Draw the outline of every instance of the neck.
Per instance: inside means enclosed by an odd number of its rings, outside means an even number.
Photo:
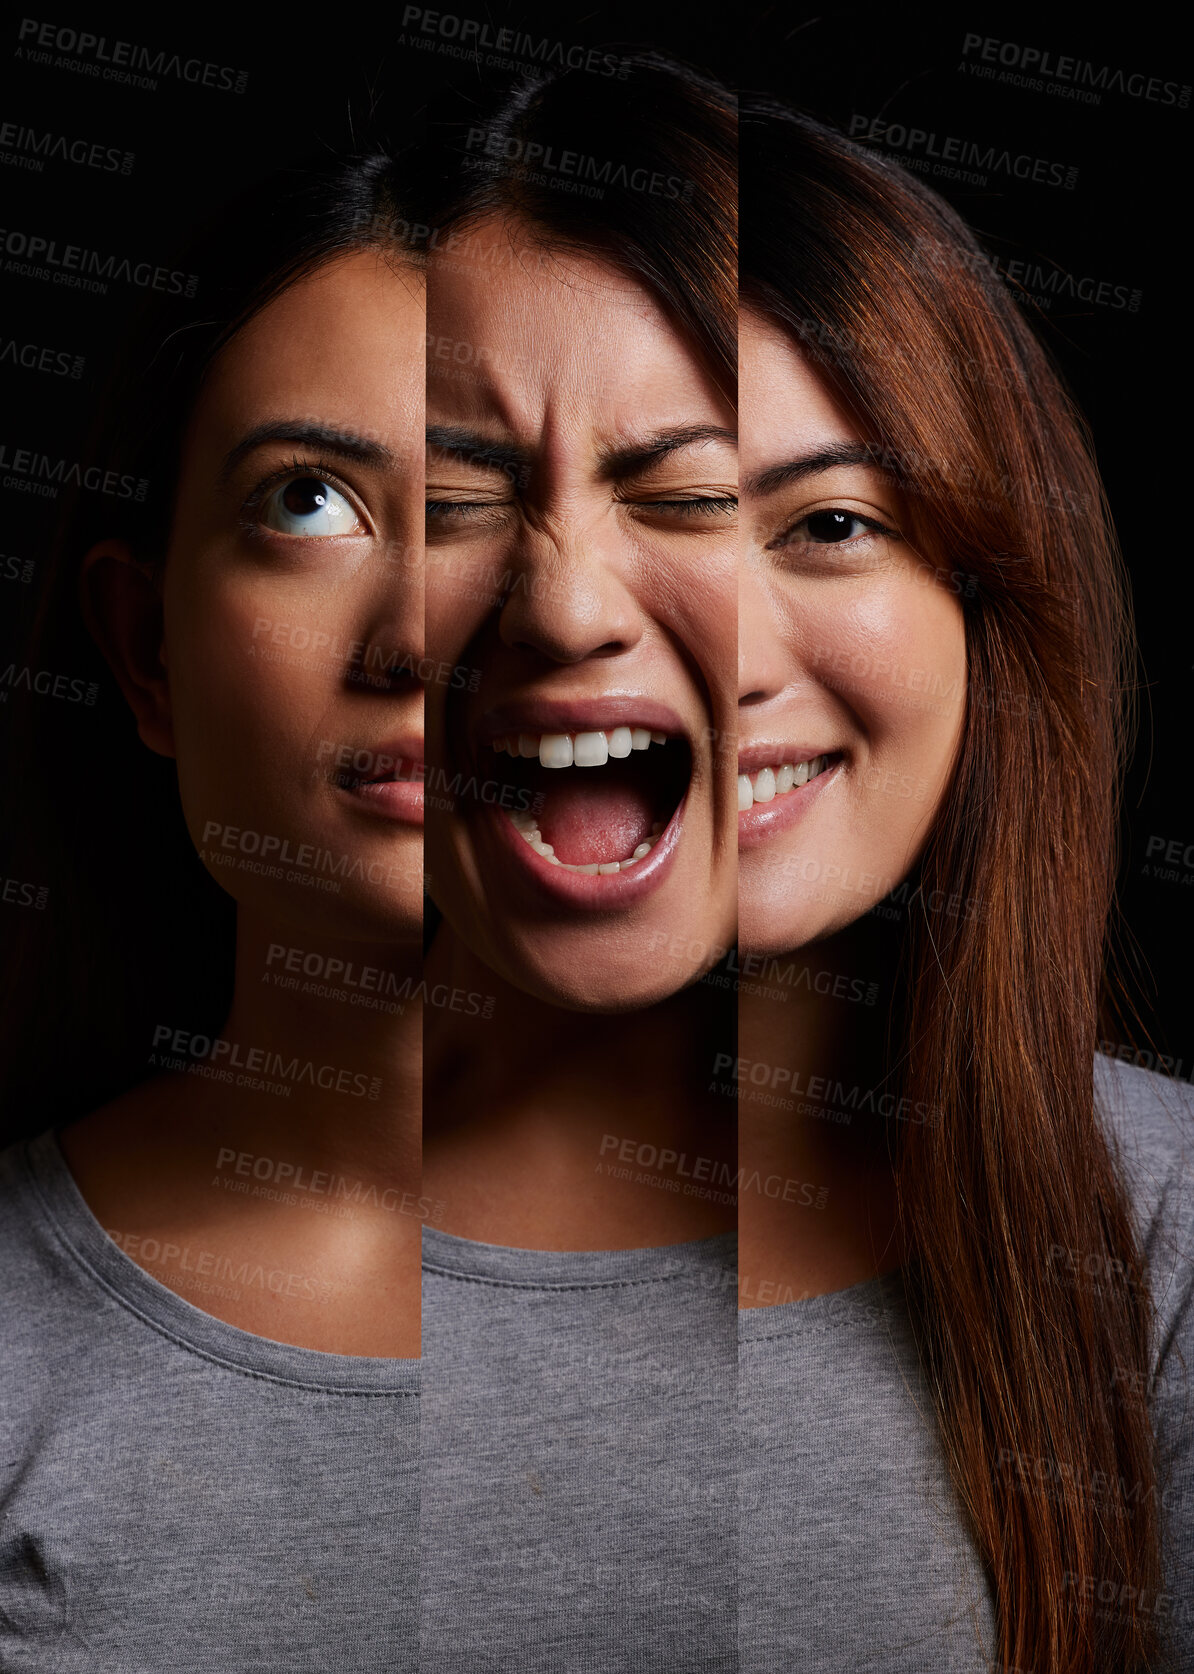
[[[894,1183],[888,1148],[887,1043],[899,954],[899,934],[877,919],[865,918],[834,937],[765,963],[756,980],[744,971],[739,996],[739,1150],[741,1170],[742,1297],[744,1304],[793,1299],[843,1287],[892,1264]]]
[[[197,1077],[194,1093],[239,1152],[272,1145],[312,1167],[417,1187],[421,1080],[420,954],[417,945],[319,941],[305,935],[299,948],[293,935],[241,908],[238,917],[235,988],[231,1009],[209,1061],[214,1069],[228,1068],[232,1080],[210,1082],[214,1098],[202,1100],[203,1078]]]
[[[709,1159],[707,1179],[735,1157],[733,1105],[716,1087],[714,1064],[719,1043],[732,1053],[733,1015],[721,990],[699,983],[647,1010],[599,1016],[562,1010],[519,990],[479,961],[445,923],[427,960],[425,1179],[427,1193],[447,1206],[443,1228],[460,1236],[547,1249],[632,1247],[685,1241],[734,1228],[731,1194],[699,1195],[686,1171],[697,1157]],[[455,1008],[435,1003],[436,994],[473,996]]]

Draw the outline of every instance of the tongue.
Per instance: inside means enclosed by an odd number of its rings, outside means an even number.
[[[547,790],[537,822],[544,842],[550,844],[559,860],[575,865],[626,860],[649,835],[655,815],[645,786],[621,777],[609,766],[591,771],[574,769],[560,772],[560,783]]]

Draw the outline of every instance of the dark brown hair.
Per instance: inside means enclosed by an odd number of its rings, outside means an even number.
[[[425,196],[419,207],[434,247],[488,214],[500,214],[522,222],[552,248],[569,248],[612,261],[649,290],[693,347],[727,400],[737,404],[737,107],[729,91],[706,73],[648,50],[608,56],[618,74],[608,79],[579,70],[522,79],[479,98],[471,83],[465,99],[447,92],[430,112],[426,153],[420,170]]]
[[[1094,1094],[1098,1004],[1114,881],[1131,635],[1124,577],[1090,441],[1054,367],[961,219],[918,181],[818,123],[759,100],[743,112],[742,299],[784,326],[902,486],[914,549],[941,571],[965,574],[968,703],[959,759],[920,865],[904,942],[906,994],[892,1057],[908,1096],[943,1114],[936,1124],[903,1124],[895,1162],[913,1318],[953,1481],[993,1587],[1001,1664],[1045,1674],[1123,1674],[1155,1666],[1162,1577],[1152,1428],[1144,1404],[1116,1400],[1116,1376],[1149,1374],[1151,1305],[1129,1207]],[[1114,1579],[1125,1609],[1105,1614],[1083,1578]],[[1058,1249],[1108,1277],[1097,1287],[1055,1267]],[[928,902],[950,898],[980,904],[976,913],[931,914]],[[1038,1469],[1065,1491],[1041,1489]]]
[[[234,906],[198,860],[181,811],[175,766],[143,746],[122,695],[84,625],[78,593],[81,558],[101,539],[125,539],[137,560],[155,572],[165,563],[185,429],[205,374],[237,331],[292,284],[332,260],[361,248],[378,248],[416,265],[422,257],[407,219],[401,146],[380,130],[367,152],[299,164],[226,206],[211,225],[199,229],[176,265],[200,278],[194,300],[158,298],[135,320],[96,409],[85,457],[127,490],[115,496],[81,491],[65,508],[24,656],[29,669],[65,672],[94,700],[80,705],[19,692],[8,716],[4,777],[23,788],[12,864],[19,875],[47,884],[46,910],[22,915],[4,950],[0,987],[5,1026],[0,1053],[0,1143],[79,1117],[155,1072],[149,1052],[154,1024],[176,1018],[203,1033],[218,1033],[231,999],[235,933]]]

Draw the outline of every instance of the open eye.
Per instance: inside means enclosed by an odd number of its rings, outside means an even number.
[[[810,544],[836,544],[858,538],[871,533],[890,533],[877,522],[845,510],[831,509],[812,513],[790,530],[787,539],[803,529]]]
[[[320,538],[367,533],[356,510],[344,495],[324,478],[309,474],[299,474],[291,477],[270,491],[262,501],[259,514],[260,521],[268,527],[286,535]]]
[[[808,513],[790,525],[768,545],[771,550],[792,554],[803,553],[807,555],[828,549],[863,555],[879,542],[900,539],[898,531],[873,518],[841,507],[823,509]]]

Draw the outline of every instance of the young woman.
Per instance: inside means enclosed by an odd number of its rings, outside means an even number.
[[[91,794],[59,737],[51,748],[32,699],[35,776],[64,788],[53,761],[72,764],[58,826],[75,853],[54,884],[80,898],[84,873],[114,900],[121,933],[136,947],[146,916],[166,927],[167,952],[119,994],[126,1058],[98,1069],[81,1051],[53,1096],[10,1107],[14,1128],[33,1135],[0,1158],[3,1343],[0,1660],[9,1669],[139,1666],[227,1669],[414,1668],[417,1512],[419,1184],[422,671],[421,444],[424,315],[421,272],[405,241],[396,164],[381,153],[292,175],[225,220],[200,261],[202,299],[191,317],[151,320],[130,362],[125,411],[103,414],[111,481],[148,484],[148,492],[84,507],[69,533],[46,635],[68,620],[75,589],[141,739],[141,761],[118,745],[95,759]],[[235,928],[218,952],[233,979],[180,1004],[176,970],[204,954],[177,902],[194,865],[189,846],[235,906]],[[147,808],[148,751],[170,764],[169,805],[140,820],[112,788],[125,776],[132,810]],[[93,949],[111,985],[122,971],[116,940]],[[56,928],[93,937],[103,912]],[[88,1014],[58,1022],[87,1039]],[[49,636],[32,660],[58,666]]]
[[[1186,1366],[1194,1344],[1194,1196],[1188,1167],[1191,1101],[1161,1078],[1095,1061],[1097,1007],[1112,887],[1130,628],[1119,562],[1090,445],[1050,363],[957,216],[915,180],[811,121],[760,103],[744,119],[741,371],[745,556],[740,605],[740,902],[743,944],[761,975],[740,998],[742,1547],[740,1551],[742,1669],[1025,1670],[1046,1674],[1187,1667],[1194,1648],[1194,1449]]]
[[[723,90],[678,66],[640,57],[618,82],[577,71],[512,89],[433,131],[428,279],[427,635],[430,658],[462,677],[428,692],[427,862],[432,896],[445,915],[428,955],[428,992],[487,994],[487,1007],[430,1006],[426,1016],[425,1183],[445,1215],[425,1232],[422,1643],[426,1669],[723,1669],[733,1662],[733,1105],[715,1086],[712,1062],[733,1036],[724,990],[699,980],[732,941],[736,890],[732,742],[736,580],[734,110]]]

